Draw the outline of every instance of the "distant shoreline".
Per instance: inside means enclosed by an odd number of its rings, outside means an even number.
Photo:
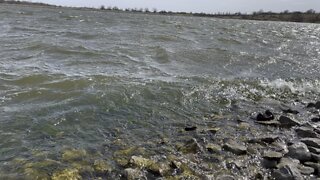
[[[235,13],[218,13],[214,14],[200,13],[173,12],[169,11],[157,11],[156,9],[152,10],[146,9],[120,9],[116,7],[110,7],[106,8],[102,5],[100,8],[80,7],[70,7],[53,5],[44,3],[40,3],[21,1],[10,1],[0,0],[0,4],[11,4],[22,5],[35,6],[46,7],[63,8],[67,8],[85,10],[111,11],[112,12],[127,12],[145,14],[169,15],[191,16],[194,17],[209,17],[225,19],[253,20],[266,21],[276,21],[291,22],[314,23],[320,23],[320,13],[315,11],[311,9],[305,12],[294,12],[284,11],[280,13],[259,11],[251,14]]]

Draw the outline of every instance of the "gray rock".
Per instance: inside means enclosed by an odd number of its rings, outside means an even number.
[[[244,146],[239,144],[234,141],[230,141],[228,142],[223,145],[223,149],[227,151],[231,152],[237,155],[242,155],[247,153],[247,148]]]
[[[206,145],[206,149],[211,153],[220,153],[222,149],[220,145],[210,143]]]
[[[316,138],[305,138],[301,139],[301,142],[305,143],[309,148],[309,146],[311,147],[320,148],[320,139]]]
[[[316,132],[314,132],[312,128],[304,127],[299,127],[295,129],[296,132],[299,137],[304,138],[317,138],[318,136]]]
[[[278,169],[274,170],[272,173],[272,177],[277,180],[302,180],[304,179],[301,174],[298,168],[297,167],[299,163],[298,162],[288,158],[282,158],[279,164],[277,165]]]
[[[124,170],[124,174],[127,179],[128,180],[142,179],[146,179],[146,178],[143,173],[143,172],[137,169],[129,168],[128,168]]]
[[[318,175],[319,177],[320,173],[320,164],[312,162],[305,162],[304,165],[314,168],[315,172],[314,170],[314,174]]]
[[[320,149],[318,148],[313,147],[309,146],[308,148],[311,153],[320,154]]]
[[[194,138],[186,142],[184,146],[180,147],[179,150],[180,151],[186,154],[192,153],[193,154],[194,154],[202,150],[200,145],[199,144],[196,139],[195,140]]]
[[[279,139],[279,136],[275,135],[271,135],[262,137],[259,138],[251,139],[247,142],[252,143],[266,143],[270,144],[274,142]]]
[[[280,122],[276,120],[272,120],[270,121],[255,121],[258,123],[264,125],[272,126],[276,127],[280,126]]]
[[[306,144],[305,144],[301,142],[298,142],[288,147],[289,152],[285,155],[294,159],[297,159],[301,161],[309,161],[311,158],[311,153],[310,153],[308,148],[307,148]]]
[[[263,158],[270,160],[272,160],[279,161],[283,156],[281,153],[273,151],[266,151],[265,153],[264,151]]]
[[[307,166],[305,166],[301,164],[300,163],[297,167],[301,174],[305,175],[309,175],[313,174],[315,170],[314,169],[314,168]]]
[[[233,176],[229,175],[221,175],[217,177],[216,176],[216,180],[235,180],[235,178]]]
[[[300,122],[293,118],[293,116],[280,116],[279,121],[281,125],[281,127],[290,128],[294,126],[300,126],[301,124]]]
[[[263,159],[262,161],[262,165],[266,168],[270,169],[274,169],[277,168],[278,161],[274,160]]]
[[[320,155],[312,153],[311,154],[311,159],[316,162],[320,162]]]

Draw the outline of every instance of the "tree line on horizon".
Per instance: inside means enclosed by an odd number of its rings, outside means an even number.
[[[128,8],[122,9],[115,6],[110,6],[106,7],[102,4],[98,9],[104,11],[118,11],[122,12],[145,13],[151,14],[172,15],[185,15],[189,16],[210,17],[224,18],[237,19],[260,20],[284,21],[301,22],[320,23],[320,13],[315,11],[314,9],[310,9],[304,12],[298,11],[293,11],[285,10],[281,12],[264,11],[264,10],[255,11],[251,13],[243,13],[239,12],[233,13],[228,12],[208,13],[200,12],[202,13],[188,12],[175,12],[162,10],[158,11],[155,7],[151,10],[147,8]],[[61,6],[52,5],[44,3],[39,3],[23,1],[15,0],[0,0],[0,3],[15,4],[38,5],[42,6],[46,6],[61,7]],[[82,9],[95,9],[97,8],[79,8]]]

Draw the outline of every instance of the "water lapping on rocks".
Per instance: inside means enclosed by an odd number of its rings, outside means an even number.
[[[264,176],[284,178],[284,169],[295,172],[294,177],[312,178],[318,175],[317,153],[319,109],[316,104],[320,96],[319,68],[319,25],[229,20],[189,17],[148,15],[54,8],[37,8],[21,6],[6,5],[0,8],[0,71],[0,162],[0,178],[36,177],[57,179],[61,178],[90,179],[99,177],[115,179],[124,178],[168,178],[215,179],[224,178],[245,179],[249,178],[258,179]],[[302,150],[306,154],[302,159],[296,149]],[[288,157],[300,160],[296,162]]]

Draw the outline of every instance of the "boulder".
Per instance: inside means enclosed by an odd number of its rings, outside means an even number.
[[[310,120],[313,122],[320,122],[320,117],[314,117]]]
[[[272,173],[272,177],[276,180],[302,180],[304,179],[301,174],[298,168],[297,167],[299,164],[299,162],[293,160],[288,158],[282,158],[280,162],[277,166],[278,169],[274,170]]]
[[[314,168],[307,166],[305,166],[301,164],[300,163],[297,167],[301,174],[305,175],[309,175],[313,174],[315,170],[314,169]]]
[[[263,155],[263,158],[270,160],[280,161],[280,159],[284,156],[280,153],[275,151],[265,151]]]
[[[241,145],[234,141],[230,141],[228,142],[223,145],[223,149],[227,151],[231,152],[237,155],[242,155],[247,153],[247,148],[245,146]]]
[[[309,146],[308,148],[310,152],[316,154],[320,154],[320,149],[318,148],[313,147]]]
[[[317,138],[318,136],[316,132],[314,132],[312,128],[306,127],[299,127],[295,129],[295,131],[299,137],[304,138]]]
[[[308,147],[311,147],[320,148],[320,139],[316,138],[304,138],[300,140],[302,141],[301,142],[305,143]]]
[[[314,168],[314,174],[315,174],[319,176],[320,176],[320,164],[319,163],[309,162],[305,162],[304,165]]]
[[[305,144],[301,142],[296,142],[298,143],[295,143],[288,147],[289,152],[285,155],[294,159],[298,159],[300,161],[309,161],[311,158],[311,154],[308,149],[306,145],[307,144]]]
[[[281,127],[290,128],[294,126],[300,126],[301,124],[301,123],[292,117],[284,116],[283,115],[279,117],[279,121],[281,125]]]
[[[260,113],[258,113],[257,117],[256,115],[256,120],[259,121],[269,121],[274,119],[274,115],[273,114],[270,110],[266,110],[264,114]]]

